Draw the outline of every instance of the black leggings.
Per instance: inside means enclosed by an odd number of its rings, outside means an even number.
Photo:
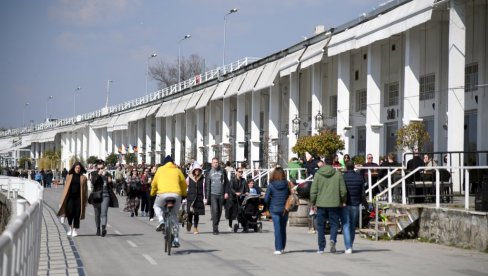
[[[66,216],[68,220],[68,224],[71,226],[73,225],[74,228],[78,229],[80,226],[81,204],[80,194],[70,194],[68,197],[66,208]]]
[[[198,227],[199,219],[199,214],[195,214],[191,212],[188,212],[188,222],[191,223],[192,223],[193,220],[193,225],[196,229]]]

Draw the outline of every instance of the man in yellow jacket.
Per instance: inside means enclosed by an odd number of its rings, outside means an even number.
[[[171,156],[167,156],[164,160],[163,166],[159,167],[151,184],[151,196],[156,196],[154,206],[155,214],[158,218],[160,223],[156,230],[161,232],[164,227],[163,211],[167,198],[175,198],[175,204],[171,212],[170,217],[173,222],[175,238],[173,242],[173,247],[179,247],[179,225],[177,217],[178,211],[180,208],[182,197],[186,197],[187,193],[187,184],[184,176],[182,172],[175,164]]]

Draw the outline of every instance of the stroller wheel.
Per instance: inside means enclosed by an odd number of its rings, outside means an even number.
[[[235,224],[234,225],[233,229],[235,233],[238,231],[238,224],[237,223]]]
[[[258,231],[256,232],[262,232],[262,224],[260,221],[257,226]]]
[[[254,232],[258,232],[258,228],[259,230],[257,223],[253,228]]]

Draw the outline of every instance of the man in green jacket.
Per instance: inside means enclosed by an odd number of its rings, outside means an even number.
[[[332,163],[330,158],[326,158],[325,163],[315,174],[311,188],[310,197],[311,205],[316,207],[316,213],[318,237],[318,254],[323,254],[326,244],[325,236],[324,232],[326,216],[329,215],[330,229],[330,253],[336,253],[337,232],[339,224],[339,218],[341,219],[343,228],[344,241],[346,246],[346,254],[352,253],[350,238],[349,223],[346,214],[344,211],[346,204],[346,198],[347,192],[345,183],[341,173],[331,166]]]
[[[297,157],[292,157],[288,163],[289,172],[289,176],[290,180],[292,180],[305,179],[305,175],[302,164]],[[299,174],[300,174],[300,178],[299,179]]]

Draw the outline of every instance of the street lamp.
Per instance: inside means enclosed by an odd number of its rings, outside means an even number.
[[[149,63],[150,59],[155,58],[153,57],[157,57],[157,55],[158,54],[154,53],[152,55],[147,58],[146,69],[146,85],[145,92],[146,96],[148,92],[147,88],[148,89],[147,87],[148,83],[149,67]]]
[[[183,37],[183,38],[179,40],[178,45],[178,81],[177,79],[178,86],[178,90],[182,89],[181,88],[180,86],[181,76],[180,62],[181,54],[181,43],[182,41],[190,38],[191,36],[192,35],[188,34]]]
[[[24,112],[25,114],[25,109],[26,109],[28,105],[29,107],[29,102],[27,102],[24,104],[24,108],[22,110],[22,127],[25,127],[25,116]]]
[[[318,130],[322,129],[323,125],[323,116],[320,111],[319,109],[317,116],[316,114],[315,119],[315,129]]]
[[[112,81],[114,80],[107,80],[107,84],[106,93],[107,93],[106,98],[105,108],[109,107],[108,106],[109,96],[110,87],[110,83],[114,82]]]
[[[49,119],[48,114],[48,106],[49,100],[52,100],[53,98],[53,96],[49,96],[46,101],[46,111],[45,109],[46,121],[50,120]]]
[[[73,95],[73,117],[76,117],[76,92],[81,90],[81,87],[78,87],[74,90]]]
[[[227,16],[238,11],[239,10],[235,8],[230,10],[229,11],[224,17],[224,40],[223,51],[223,55],[222,70],[224,74],[225,72],[225,59],[226,41],[226,20]]]
[[[297,114],[296,114],[294,119],[292,121],[292,131],[297,137],[300,130],[300,123],[301,121]]]

